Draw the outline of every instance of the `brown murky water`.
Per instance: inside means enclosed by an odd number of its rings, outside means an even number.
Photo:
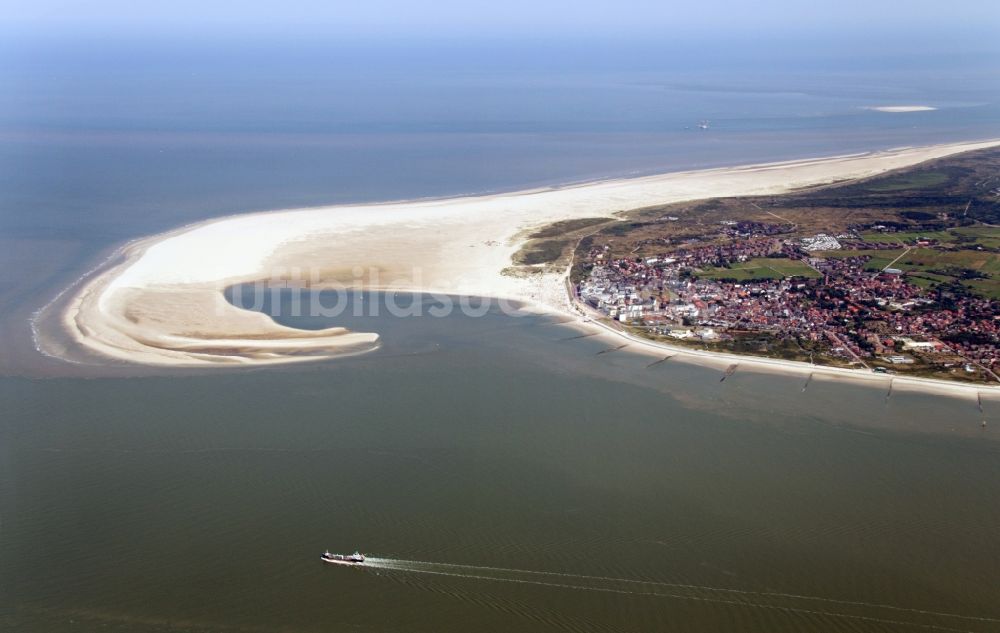
[[[1000,631],[998,601],[1000,463],[995,425],[982,430],[980,419],[996,420],[999,405],[934,398],[814,380],[803,394],[801,379],[738,372],[721,384],[718,372],[667,361],[648,369],[649,359],[618,352],[596,355],[603,348],[542,317],[479,317],[376,319],[386,345],[377,353],[315,367],[196,376],[0,380],[0,629],[14,631],[539,631],[680,631],[929,630]],[[365,551],[375,559],[364,569],[324,567],[317,558],[324,549]],[[307,319],[289,319],[304,328],[320,325]]]

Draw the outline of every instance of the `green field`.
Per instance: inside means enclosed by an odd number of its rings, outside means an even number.
[[[905,272],[908,281],[923,288],[932,288],[940,283],[959,281],[968,288],[985,297],[1000,299],[1000,254],[976,250],[944,251],[923,248],[915,249],[871,250],[842,250],[821,252],[816,255],[829,258],[845,258],[853,256],[871,256],[865,270],[878,271],[883,269],[896,259],[892,266]],[[966,269],[990,276],[985,279],[960,279],[961,269]],[[947,274],[954,271],[955,275]]]
[[[991,299],[1000,300],[1000,281],[993,279],[987,279],[983,280],[970,280],[965,282],[965,285],[971,288],[980,295]]]
[[[951,233],[956,234],[957,238],[974,239],[973,245],[981,245],[985,248],[1000,248],[1000,227],[988,226],[978,226],[976,227],[963,227],[952,229]]]
[[[821,276],[818,272],[798,260],[771,258],[756,258],[746,262],[736,263],[729,268],[717,268],[707,269],[695,275],[699,277],[710,279],[734,279],[741,281],[772,279],[781,279],[787,277],[808,277],[815,278]]]
[[[1000,227],[984,226],[962,227],[939,231],[903,231],[891,233],[879,232],[867,232],[861,234],[862,241],[873,243],[887,243],[898,242],[902,244],[913,244],[918,239],[923,238],[936,240],[942,244],[959,245],[963,248],[973,248],[980,246],[987,248],[1000,248]]]
[[[941,251],[930,249],[914,249],[898,260],[894,267],[907,271],[926,271],[932,269],[965,268],[987,274],[1000,273],[1000,258],[996,254],[985,251],[964,250],[960,251]]]
[[[930,289],[941,283],[951,282],[954,278],[949,276],[932,273],[920,272],[913,272],[907,274],[906,278],[908,282],[925,289]]]
[[[878,232],[867,232],[861,234],[861,239],[866,242],[871,243],[889,243],[898,242],[902,244],[912,244],[918,239],[923,238],[936,240],[941,243],[951,243],[957,240],[957,236],[948,231],[912,232],[905,232],[901,231],[892,233]]]

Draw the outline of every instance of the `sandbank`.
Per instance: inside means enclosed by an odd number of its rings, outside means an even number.
[[[936,107],[924,105],[898,105],[894,106],[872,106],[865,109],[881,112],[890,113],[903,113],[912,112],[933,111],[938,109]]]

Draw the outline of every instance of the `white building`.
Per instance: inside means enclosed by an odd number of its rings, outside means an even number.
[[[801,243],[803,249],[809,252],[831,250],[838,250],[842,248],[841,244],[835,237],[822,233],[810,237],[802,238]]]

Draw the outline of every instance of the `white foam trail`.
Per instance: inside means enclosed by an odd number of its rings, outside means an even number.
[[[421,573],[425,571],[410,566],[423,565],[434,567],[456,568],[482,572],[501,572],[613,582],[650,585],[682,589],[699,590],[750,596],[806,600],[851,606],[874,608],[932,616],[993,623],[999,623],[1000,619],[982,616],[974,616],[904,607],[894,605],[778,592],[770,592],[714,587],[700,585],[588,575],[494,567],[395,559],[370,558],[365,561],[384,568]]]
[[[467,573],[458,573],[412,568],[404,566],[393,566],[388,560],[367,558],[366,563],[373,562],[376,568],[412,573],[446,576],[467,579],[476,579],[492,581],[601,592],[644,597],[655,597],[775,610],[791,613],[846,619],[898,626],[904,626],[956,633],[977,633],[966,629],[959,629],[937,625],[888,619],[870,616],[823,611],[819,610],[708,597],[657,592],[632,591],[628,590],[519,579],[505,578]],[[546,573],[523,570],[508,570],[529,573]],[[450,566],[445,564],[433,563],[421,563],[431,565]],[[644,582],[625,580],[623,582]]]

